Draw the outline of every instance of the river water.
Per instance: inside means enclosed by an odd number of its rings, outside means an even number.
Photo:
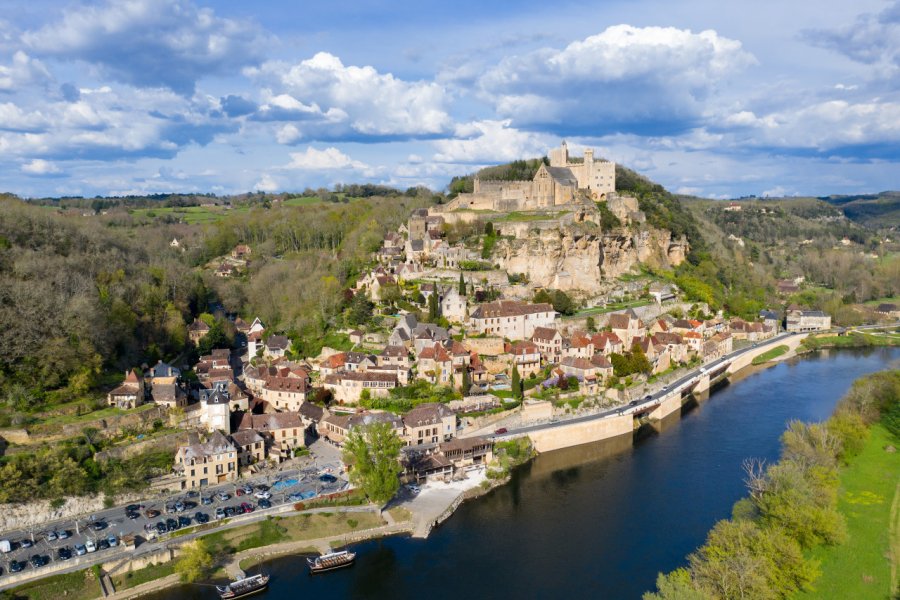
[[[656,429],[645,427],[632,436],[545,454],[518,470],[510,483],[477,500],[466,503],[425,541],[395,537],[355,545],[359,557],[354,567],[314,577],[308,575],[302,557],[287,557],[267,563],[264,569],[272,575],[271,588],[261,598],[276,600],[299,598],[425,598],[429,600],[471,598],[593,598],[632,599],[653,588],[657,573],[684,565],[686,555],[701,545],[715,521],[729,516],[732,504],[744,495],[740,464],[746,457],[778,458],[779,438],[789,420],[821,421],[830,415],[837,401],[860,375],[900,365],[900,348],[851,351],[827,351],[767,368],[746,371],[705,399],[670,417]],[[217,597],[211,587],[187,586],[158,593],[154,598],[201,599]]]

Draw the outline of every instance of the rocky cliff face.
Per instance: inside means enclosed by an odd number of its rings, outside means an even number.
[[[625,228],[602,232],[585,232],[572,227],[562,226],[552,229],[531,230],[525,235],[513,240],[503,239],[495,246],[493,260],[509,273],[526,273],[532,285],[587,294],[603,293],[605,282],[628,272],[639,263],[655,267],[678,266],[684,259],[689,247],[685,240],[672,241],[670,232],[651,228],[634,231]]]

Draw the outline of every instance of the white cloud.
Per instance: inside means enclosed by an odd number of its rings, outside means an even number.
[[[278,191],[281,187],[271,175],[266,173],[261,176],[254,186],[254,189],[257,190],[270,193]]]
[[[455,133],[460,139],[447,139],[434,141],[434,145],[437,151],[433,160],[440,162],[465,163],[473,164],[482,163],[499,163],[531,156],[543,156],[550,142],[549,136],[520,131],[510,126],[510,120],[494,121],[488,120],[462,124],[457,127]]]
[[[278,143],[287,145],[292,144],[298,141],[302,138],[302,134],[296,126],[292,124],[288,124],[279,128],[276,134],[276,139]]]
[[[20,49],[13,54],[11,63],[7,65],[0,64],[0,92],[10,92],[32,84],[36,82],[47,82],[52,80],[52,76],[42,62],[31,57]]]
[[[451,120],[444,107],[447,98],[444,88],[437,83],[421,81],[408,82],[380,72],[370,66],[345,66],[338,57],[321,51],[311,58],[292,65],[284,62],[268,62],[257,68],[245,69],[247,75],[271,87],[270,109],[259,113],[258,118],[278,118],[285,120],[318,118],[321,126],[314,131],[318,139],[365,137],[399,138],[434,135],[446,132],[451,125]]]
[[[187,0],[109,0],[101,6],[78,5],[66,11],[60,20],[24,34],[21,39],[37,54],[66,60],[79,59],[101,68],[115,79],[130,84],[149,87],[164,86],[186,95],[192,94],[197,79],[211,75],[234,74],[244,66],[258,64],[264,40],[258,28],[250,22],[217,17],[211,9],[197,7]]]
[[[21,166],[21,171],[30,175],[48,175],[59,174],[61,171],[56,165],[51,162],[41,159],[35,159]]]
[[[288,169],[311,170],[326,170],[345,169],[366,170],[370,169],[369,165],[353,159],[333,146],[320,151],[308,146],[304,152],[290,152],[291,162],[283,168]]]
[[[550,129],[562,133],[569,131],[583,134],[666,129],[685,129],[704,112],[706,99],[714,93],[718,84],[738,71],[756,62],[754,57],[743,49],[739,41],[723,37],[711,29],[699,33],[668,27],[636,27],[618,24],[598,34],[572,43],[562,50],[546,48],[523,55],[507,57],[480,78],[479,83],[484,97],[494,103],[499,114],[512,118],[515,125]]]

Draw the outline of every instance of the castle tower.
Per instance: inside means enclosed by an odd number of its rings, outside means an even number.
[[[579,187],[582,188],[594,189],[594,164],[593,149],[584,149],[583,166],[583,172],[582,170],[583,180],[579,180]]]
[[[554,149],[550,151],[550,166],[555,167],[563,167],[567,166],[568,160],[568,151],[566,142],[562,141],[560,148]]]

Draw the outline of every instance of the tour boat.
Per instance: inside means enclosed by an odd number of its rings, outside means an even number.
[[[216,586],[219,595],[222,600],[232,600],[245,597],[262,591],[267,588],[269,580],[269,576],[264,574],[258,574],[251,576],[236,580],[225,586]]]
[[[317,558],[306,558],[311,573],[318,573],[332,570],[352,565],[356,557],[356,553],[345,550],[322,555]]]

